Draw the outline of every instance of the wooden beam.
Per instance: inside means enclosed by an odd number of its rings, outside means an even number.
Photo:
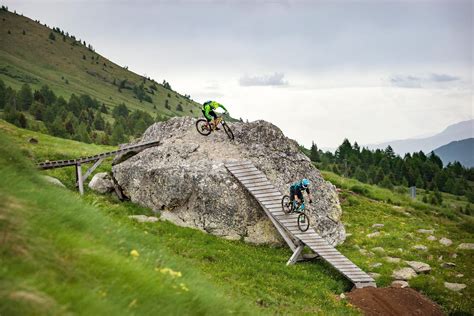
[[[76,164],[76,169],[78,180],[79,191],[82,196],[84,193],[83,183],[82,172],[81,164],[79,163]]]
[[[294,251],[292,255],[289,259],[286,265],[292,265],[296,263],[298,259],[301,255],[302,252],[304,248],[304,244],[300,244]]]

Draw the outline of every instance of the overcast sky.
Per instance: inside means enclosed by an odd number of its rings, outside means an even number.
[[[164,78],[180,93],[187,94],[200,103],[212,99],[225,104],[233,116],[251,120],[263,119],[275,123],[289,136],[307,146],[314,140],[321,147],[336,147],[345,138],[364,144],[436,133],[450,124],[473,118],[473,1],[253,1],[18,1],[4,1],[10,8],[49,25],[58,27],[93,45],[97,52],[139,74],[145,74],[161,82]]]

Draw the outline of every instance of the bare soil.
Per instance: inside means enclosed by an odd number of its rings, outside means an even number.
[[[372,316],[373,315],[396,316],[402,315],[407,316],[423,315],[424,316],[433,315],[440,316],[444,314],[440,306],[423,295],[410,288],[396,288],[392,287],[386,288],[379,288],[365,287],[367,288],[356,289],[346,295],[351,304],[359,308],[366,315]]]

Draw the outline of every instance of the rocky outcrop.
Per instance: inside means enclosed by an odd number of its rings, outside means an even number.
[[[345,238],[345,230],[340,220],[342,211],[340,207],[336,189],[331,183],[324,181],[319,172],[305,155],[301,153],[296,142],[287,138],[276,126],[264,121],[230,124],[235,136],[235,141],[230,141],[222,130],[205,137],[199,134],[195,128],[195,118],[181,117],[154,124],[146,130],[140,141],[162,141],[160,146],[147,149],[128,159],[113,166],[113,175],[125,195],[133,201],[161,213],[161,217],[182,226],[197,228],[212,234],[231,239],[240,239],[255,243],[280,243],[281,239],[259,205],[225,168],[224,163],[246,160],[252,161],[258,169],[265,173],[274,186],[285,194],[293,181],[306,177],[312,182],[311,191],[313,198],[313,204],[308,204],[308,214],[316,230],[333,245],[343,242]]]

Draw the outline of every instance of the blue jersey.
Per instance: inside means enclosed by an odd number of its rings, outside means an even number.
[[[300,192],[304,190],[309,194],[310,192],[308,186],[306,189],[303,187],[302,180],[299,181],[294,183],[290,186],[290,190],[296,192]]]

